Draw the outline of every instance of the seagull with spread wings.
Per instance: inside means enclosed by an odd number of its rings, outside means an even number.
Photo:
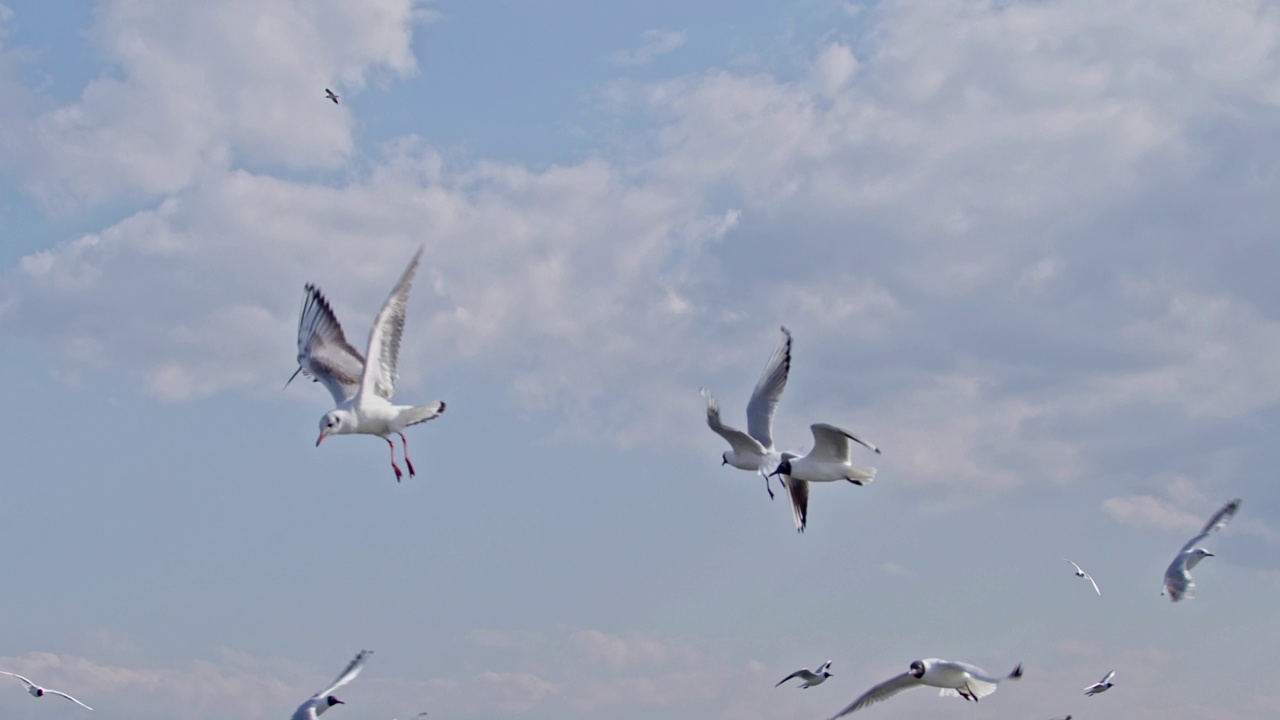
[[[807,524],[807,508],[809,496],[809,483],[847,481],[859,486],[873,481],[876,475],[876,467],[856,467],[851,464],[851,442],[859,444],[879,454],[879,448],[834,425],[819,423],[810,425],[815,444],[808,454],[802,457],[788,452],[781,453],[779,463],[770,476],[785,475],[784,484],[788,490],[797,530],[802,533]]]
[[[1095,580],[1087,573],[1082,570],[1078,564],[1066,558],[1061,558],[1064,560],[1072,564],[1075,569],[1075,576],[1089,580],[1096,592],[1100,597],[1100,591]]]
[[[1115,674],[1114,670],[1108,673],[1102,680],[1089,686],[1084,689],[1086,696],[1092,696],[1104,692],[1115,685],[1111,681]]]
[[[291,720],[314,720],[334,705],[346,703],[332,695],[334,691],[353,680],[360,673],[372,651],[368,650],[361,650],[329,687],[317,693],[300,705],[291,717]]]
[[[829,671],[832,662],[828,660],[818,667],[817,671],[810,671],[807,667],[796,671],[788,675],[776,684],[775,688],[794,678],[799,678],[804,681],[799,687],[803,689],[822,684],[827,678],[833,676]]]
[[[66,693],[59,691],[41,687],[37,685],[25,677],[14,673],[4,671],[0,671],[0,674],[11,676],[19,680],[25,685],[28,692],[34,697],[40,698],[46,695],[53,695],[60,696],[73,702],[89,710],[93,710],[89,706]]]
[[[339,104],[339,96],[330,89],[327,88],[325,89],[326,97],[331,100],[336,104]]]
[[[912,662],[908,671],[875,686],[870,689],[830,719],[833,720],[861,709],[911,688],[926,686],[938,687],[940,697],[955,696],[976,702],[996,691],[998,683],[1005,679],[1018,679],[1023,676],[1020,664],[1004,678],[989,675],[985,670],[969,664],[931,658]]]
[[[1215,556],[1201,547],[1197,547],[1198,543],[1205,539],[1210,534],[1224,527],[1232,518],[1241,504],[1241,499],[1234,499],[1218,510],[1203,527],[1200,533],[1185,544],[1166,570],[1164,577],[1164,587],[1161,595],[1168,594],[1173,603],[1183,599],[1194,599],[1196,586],[1189,573],[1203,558]]]
[[[367,349],[368,361],[348,342],[326,298],[314,284],[306,284],[298,332],[298,368],[285,386],[300,372],[323,384],[334,398],[336,408],[321,417],[317,448],[327,436],[343,434],[367,434],[382,437],[391,447],[391,462],[397,481],[401,480],[402,472],[396,461],[393,434],[402,440],[406,464],[411,478],[416,473],[409,457],[404,428],[434,419],[444,412],[446,405],[441,401],[419,406],[395,405],[390,402],[398,376],[398,358],[406,315],[409,291],[423,250],[419,248],[373,322]]]

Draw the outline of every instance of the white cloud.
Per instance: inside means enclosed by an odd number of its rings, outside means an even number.
[[[656,57],[670,53],[683,46],[686,41],[686,32],[663,29],[649,29],[642,34],[643,45],[633,51],[619,50],[610,55],[609,60],[616,65],[629,66],[645,65],[653,61]]]

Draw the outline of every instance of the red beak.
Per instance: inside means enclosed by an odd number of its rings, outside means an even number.
[[[316,442],[316,447],[319,447],[322,441],[327,437],[327,433],[321,433],[318,438]]]

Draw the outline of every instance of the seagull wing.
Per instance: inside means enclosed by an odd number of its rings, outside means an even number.
[[[1085,573],[1084,577],[1090,581],[1094,588],[1096,593],[1100,596],[1100,590],[1097,585],[1096,582],[1089,574]]]
[[[392,396],[398,376],[397,365],[407,308],[407,302],[412,283],[423,249],[419,248],[375,319],[370,334],[367,354],[368,358],[361,381],[360,394],[364,396],[371,392],[389,401]]]
[[[720,418],[720,409],[717,401],[703,388],[701,392],[707,403],[707,423],[709,427],[727,441],[738,455],[742,455],[765,452],[765,448],[752,436],[737,429],[723,424]]]
[[[798,677],[808,679],[807,676],[812,675],[808,668],[804,668],[793,672],[775,684],[775,688],[791,679]]]
[[[356,394],[365,365],[364,358],[348,341],[326,298],[317,286],[306,284],[298,331],[298,361],[301,371],[323,384],[333,397],[336,405],[341,405]]]
[[[1186,543],[1181,549],[1180,553],[1191,549],[1210,534],[1219,530],[1231,521],[1241,503],[1241,499],[1234,499],[1215,512],[1202,528],[1201,533]]]
[[[92,708],[66,693],[55,690],[45,689],[45,693],[61,696],[89,710],[92,710]]]
[[[1084,572],[1079,565],[1072,561],[1066,558],[1061,558],[1071,564],[1072,564],[1076,571],[1082,573]]]
[[[747,425],[749,435],[760,443],[765,449],[773,448],[772,429],[772,417],[785,387],[790,371],[792,335],[786,327],[782,327],[783,338],[776,347],[764,369],[747,406]]]
[[[809,482],[786,475],[784,484],[787,489],[794,520],[798,532],[803,532],[807,525],[807,506],[809,499]]]
[[[34,683],[25,677],[18,674],[5,671],[0,671],[0,674],[7,675],[18,679],[22,682],[28,687],[34,687]]]
[[[368,657],[373,652],[369,650],[361,650],[343,671],[341,675],[326,689],[316,694],[315,698],[329,695],[339,688],[353,680],[361,671]]]
[[[1115,671],[1113,670],[1108,673],[1099,683],[1104,685],[1108,683],[1115,675]]]
[[[840,463],[847,463],[850,459],[850,440],[858,443],[877,453],[881,453],[877,447],[857,437],[848,431],[829,424],[819,423],[811,425],[811,431],[814,437],[814,447],[807,456],[815,460]]]
[[[903,673],[893,678],[874,686],[830,719],[833,720],[888,698],[904,690],[922,685],[921,680],[908,673]]]

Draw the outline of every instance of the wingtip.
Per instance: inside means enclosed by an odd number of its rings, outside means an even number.
[[[1019,663],[1009,675],[1008,678],[1015,680],[1022,678],[1023,672],[1021,663]]]

